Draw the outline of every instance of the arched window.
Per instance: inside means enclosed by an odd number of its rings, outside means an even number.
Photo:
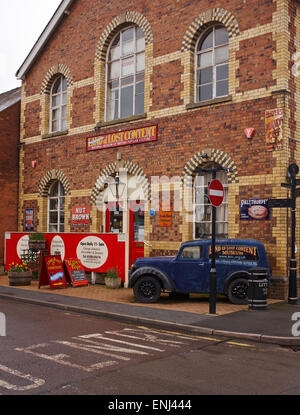
[[[229,71],[228,58],[229,38],[227,30],[223,26],[217,25],[204,32],[200,37],[196,45],[195,64],[196,73],[195,74],[195,98],[196,102],[200,102],[228,95],[228,89]]]
[[[61,76],[55,80],[52,86],[50,94],[50,133],[66,130],[66,119],[67,97],[67,82],[65,76]]]
[[[108,121],[140,114],[144,114],[144,88],[145,66],[145,40],[143,32],[139,27],[131,26],[122,30],[115,36],[110,45],[107,57],[107,73],[106,96],[106,120]]]
[[[214,162],[211,166],[207,166],[207,168],[199,169],[194,181],[194,239],[200,239],[211,238],[212,232],[212,228],[211,224],[212,220],[211,216],[212,212],[211,205],[208,198],[208,187],[213,178],[211,170],[219,167]],[[224,200],[221,206],[216,211],[216,236],[219,238],[227,238],[228,234],[228,183],[227,172],[223,170],[218,170],[216,173],[216,177],[223,184],[224,190]]]
[[[56,180],[49,188],[48,197],[48,232],[60,232],[58,233],[64,232],[64,216],[65,194],[64,189],[62,183]]]

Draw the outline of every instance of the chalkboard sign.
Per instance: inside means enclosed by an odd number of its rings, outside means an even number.
[[[61,288],[67,288],[67,285],[63,268],[63,264],[60,255],[50,256],[45,256],[42,252],[42,263],[39,282],[39,289],[41,286],[50,285],[50,289]]]
[[[82,286],[86,286],[88,285],[88,281],[80,260],[76,258],[67,258],[69,259],[65,259],[64,264],[67,271],[67,276],[68,282],[70,282],[73,287]]]

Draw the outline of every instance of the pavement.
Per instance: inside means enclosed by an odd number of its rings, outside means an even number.
[[[157,303],[145,305],[135,302],[132,289],[109,289],[102,285],[92,285],[75,288],[71,287],[53,290],[46,286],[39,289],[37,281],[32,281],[30,286],[24,287],[9,287],[8,276],[4,275],[0,277],[0,312],[1,310],[1,298],[8,299],[80,313],[85,313],[96,316],[115,319],[119,321],[136,324],[142,324],[166,330],[202,335],[221,336],[234,339],[244,339],[250,341],[290,346],[300,346],[300,303],[292,305],[285,301],[273,299],[268,299],[268,306],[263,310],[250,310],[247,306],[233,305],[223,296],[217,296],[216,314],[209,314],[209,300],[207,295],[192,294],[188,300],[170,299],[168,294],[163,294]],[[298,314],[293,318],[294,312]]]

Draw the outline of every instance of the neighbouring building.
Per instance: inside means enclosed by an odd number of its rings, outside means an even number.
[[[0,227],[0,266],[3,266],[4,256],[4,239],[6,231],[16,231],[18,222],[18,203],[19,163],[18,154],[19,150],[20,122],[20,112],[21,88],[17,88],[10,91],[0,94],[0,144],[1,148],[0,157],[0,187],[1,191],[0,202],[0,210],[1,214]]]
[[[129,1],[63,0],[17,73],[17,77],[22,80],[20,148],[20,176],[18,230],[24,232],[26,211],[33,212],[35,230],[43,232],[122,232],[127,242],[128,268],[137,256],[173,255],[183,240],[211,237],[211,215],[206,193],[213,174],[222,181],[225,191],[224,204],[217,210],[217,237],[258,239],[266,245],[272,271],[271,296],[281,298],[287,297],[287,259],[290,255],[286,209],[268,209],[267,200],[271,198],[287,198],[287,190],[282,187],[289,163],[300,163],[300,80],[298,66],[300,47],[300,2],[291,0],[216,1],[202,0]],[[119,185],[117,198],[110,191],[117,178],[124,187]],[[300,248],[300,235],[297,227],[297,243]],[[171,194],[169,207],[167,196],[169,189]]]

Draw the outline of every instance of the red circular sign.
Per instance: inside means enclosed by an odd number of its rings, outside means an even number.
[[[208,194],[210,201],[213,206],[218,207],[222,204],[224,197],[224,189],[222,183],[218,180],[214,179],[210,184],[208,190]]]

